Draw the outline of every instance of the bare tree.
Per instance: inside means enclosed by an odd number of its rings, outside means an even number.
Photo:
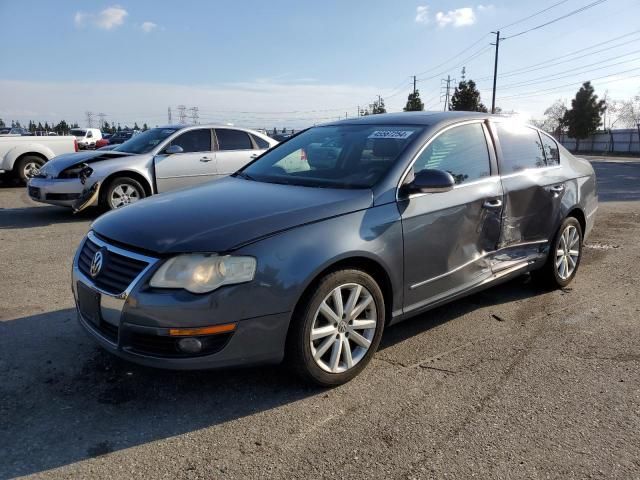
[[[627,100],[619,102],[616,107],[617,118],[615,122],[617,126],[630,128],[637,127],[640,123],[640,95],[637,95]]]
[[[533,120],[534,125],[543,130],[552,133],[556,136],[559,136],[565,126],[564,120],[567,109],[566,100],[558,99],[549,107],[544,112],[544,118],[540,120]]]

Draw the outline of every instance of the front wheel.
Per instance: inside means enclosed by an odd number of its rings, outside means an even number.
[[[357,270],[342,270],[329,274],[321,279],[314,293],[305,300],[292,324],[287,346],[287,361],[293,369],[305,379],[322,386],[335,386],[348,382],[364,369],[379,346],[385,322],[385,308],[384,299],[380,288],[373,278],[364,272]]]
[[[583,234],[581,226],[577,219],[573,217],[568,217],[563,222],[557,232],[551,247],[547,261],[544,267],[535,273],[538,280],[545,286],[549,288],[562,288],[568,285],[574,278],[577,272],[582,256],[582,236]]]
[[[135,179],[128,177],[117,177],[108,184],[103,197],[102,202],[108,209],[113,210],[134,203],[138,201],[146,196],[143,186]]]

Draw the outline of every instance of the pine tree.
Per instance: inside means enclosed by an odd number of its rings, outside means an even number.
[[[424,111],[424,105],[420,97],[418,88],[414,92],[410,93],[408,96],[407,102],[403,110],[405,111]]]
[[[144,122],[142,129],[144,131],[148,130],[148,125],[145,123]]]
[[[4,127],[6,126],[5,123],[1,117],[0,119],[0,127]]]
[[[577,93],[571,104],[572,108],[565,113],[564,122],[568,127],[568,136],[576,139],[576,150],[579,150],[579,140],[587,138],[595,132],[601,123],[601,116],[606,109],[605,100],[598,100],[598,98],[594,93],[594,88],[588,80],[582,86]]]
[[[474,80],[465,80],[460,82],[458,86],[455,89],[450,101],[450,111],[457,111],[487,112],[487,108],[481,102],[480,94],[476,87]]]

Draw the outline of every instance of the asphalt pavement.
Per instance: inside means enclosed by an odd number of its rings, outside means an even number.
[[[179,479],[248,478],[563,478],[640,479],[640,159],[591,158],[598,174],[600,209],[576,279],[566,290],[541,291],[524,276],[387,329],[380,349],[366,370],[351,383],[329,391],[304,385],[280,366],[208,372],[170,372],[139,367],[116,359],[99,349],[77,325],[70,288],[70,265],[76,247],[98,213],[91,211],[74,216],[66,209],[34,204],[23,189],[4,182],[0,190],[0,479],[24,475],[36,478],[175,478]]]

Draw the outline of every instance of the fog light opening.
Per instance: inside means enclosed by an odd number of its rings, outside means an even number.
[[[201,341],[197,338],[190,337],[186,337],[179,340],[177,343],[180,350],[185,353],[199,353],[202,349],[203,346]]]

